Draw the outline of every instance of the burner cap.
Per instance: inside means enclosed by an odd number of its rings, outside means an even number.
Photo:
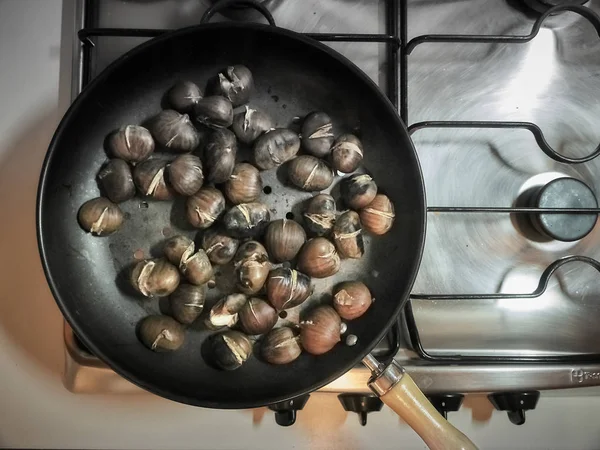
[[[565,177],[553,180],[540,189],[534,199],[533,206],[543,208],[594,208],[598,206],[596,197],[591,189],[585,184],[577,179]],[[549,214],[539,213],[532,218],[532,223],[537,230],[548,237],[561,241],[568,242],[579,240],[588,234],[595,226],[597,219],[597,214]]]
[[[551,8],[556,6],[571,5],[584,5],[589,0],[522,0],[523,3],[531,9],[537,12],[541,13],[545,13]]]

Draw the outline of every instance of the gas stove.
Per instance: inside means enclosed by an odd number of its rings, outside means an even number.
[[[600,17],[600,1],[501,0],[269,0],[261,2],[272,12],[278,26],[311,35],[345,55],[371,77],[390,98],[409,127],[423,169],[428,203],[428,222],[424,256],[409,305],[394,331],[378,346],[377,355],[397,359],[443,413],[458,409],[465,393],[487,393],[496,408],[508,411],[511,422],[522,424],[525,410],[534,409],[541,390],[600,385],[600,282],[600,227],[597,222],[600,169],[600,129],[595,118],[600,117]],[[72,99],[108,64],[129,49],[168,30],[197,24],[213,0],[74,0],[64,4],[73,15],[73,65]],[[140,389],[121,378],[85,349],[65,323],[66,368],[64,378],[67,389],[79,393],[133,393]],[[366,424],[366,413],[382,408],[367,388],[368,370],[359,366],[321,390],[338,393],[345,408],[359,413]],[[272,406],[279,424],[290,425],[307,398]],[[232,7],[212,20],[262,20],[253,9]]]

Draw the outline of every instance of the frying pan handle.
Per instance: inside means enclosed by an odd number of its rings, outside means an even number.
[[[262,14],[271,26],[276,26],[274,18],[265,5],[255,0],[219,0],[205,12],[200,21],[200,23],[207,23],[211,19],[213,15],[222,10],[234,6],[247,6],[257,11]]]

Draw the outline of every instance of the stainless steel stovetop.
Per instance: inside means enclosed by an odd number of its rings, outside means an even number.
[[[596,269],[576,261],[563,266],[550,278],[546,292],[536,298],[464,299],[411,299],[411,307],[422,350],[432,357],[428,362],[415,351],[415,333],[410,337],[406,319],[398,358],[426,393],[509,392],[600,385],[600,364],[587,357],[600,353],[600,280]],[[570,11],[548,18],[532,42],[519,44],[461,43],[426,43],[415,48],[408,58],[408,124],[436,120],[528,121],[539,125],[550,147],[566,157],[581,157],[592,153],[600,141],[600,37],[589,21]],[[545,268],[562,256],[581,255],[600,260],[600,225],[576,242],[562,242],[541,237],[517,215],[492,213],[431,213],[429,213],[425,253],[413,294],[481,294],[533,292]],[[426,129],[412,133],[423,169],[429,206],[505,207],[522,206],[523,193],[566,175],[582,181],[594,192],[600,192],[600,158],[581,164],[561,164],[541,151],[532,133],[526,130],[486,129]],[[408,0],[408,38],[428,34],[528,35],[538,16],[517,0]],[[92,27],[172,29],[197,24],[203,12],[213,3],[209,0],[104,1],[75,0],[64,3],[74,14],[73,96],[81,87],[83,49],[75,31],[83,27],[86,14]],[[279,26],[300,32],[341,33],[386,33],[386,20],[384,0],[269,0],[265,2]],[[137,392],[138,388],[125,381],[78,345],[69,328],[65,326],[66,358],[65,385],[74,392]],[[382,43],[334,43],[330,46],[343,53],[385,89],[386,50]],[[92,77],[122,53],[146,40],[141,37],[95,37],[90,69]],[[368,370],[358,367],[323,390],[337,392],[367,393]],[[449,356],[465,359],[460,364],[434,360]],[[591,0],[584,5],[600,13],[600,0]],[[483,363],[493,357],[510,358],[511,362]],[[574,362],[559,362],[556,357],[572,356]],[[246,11],[234,11],[235,20],[245,17]],[[231,20],[220,16],[215,20]]]

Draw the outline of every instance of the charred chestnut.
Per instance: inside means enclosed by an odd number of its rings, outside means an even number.
[[[339,271],[341,264],[340,258],[335,247],[331,242],[324,238],[319,237],[310,240],[305,243],[300,252],[298,260],[298,269],[302,272],[314,278],[325,278],[333,275]]]
[[[104,236],[112,233],[119,229],[123,222],[123,215],[119,207],[104,197],[98,197],[84,203],[80,208],[78,214],[78,220],[83,229],[97,236]]]
[[[226,97],[215,95],[217,96],[212,96],[206,97],[198,101],[194,108],[195,117],[197,121],[213,129],[226,128],[232,125],[233,119],[233,108],[231,103]]]
[[[179,156],[167,166],[168,180],[173,189],[183,196],[190,196],[197,192],[202,186],[204,179],[202,168],[202,164],[200,160],[197,156],[189,154]]]
[[[250,335],[257,335],[266,333],[274,327],[278,319],[277,311],[264,300],[257,298],[250,298],[239,311],[239,325],[244,332]]]
[[[184,342],[185,335],[183,327],[173,319],[169,317],[160,315],[153,315],[145,318],[140,322],[138,333],[139,337],[143,344],[152,350],[158,352],[173,351],[179,349]]]
[[[207,180],[214,183],[223,183],[229,180],[234,168],[237,149],[237,141],[235,136],[229,129],[220,129],[212,132],[209,137],[204,150],[205,164],[207,172]]]
[[[169,296],[169,303],[171,314],[177,321],[183,324],[191,324],[199,317],[203,309],[206,295],[206,287],[184,283],[179,285],[177,289]]]
[[[344,319],[348,320],[352,320],[361,316],[368,310],[372,303],[372,294],[364,283],[356,281],[349,281],[342,283],[335,288],[334,292],[333,305],[338,314]]]
[[[223,219],[224,226],[228,233],[237,238],[252,237],[260,235],[267,226],[270,220],[270,212],[267,206],[261,203],[254,202],[252,203],[242,203],[231,208],[225,215]]]
[[[341,318],[331,306],[320,306],[309,312],[304,320],[300,323],[301,329],[301,339],[302,347],[309,353],[315,355],[320,355],[325,353],[332,349],[340,340],[341,330]]]
[[[309,114],[305,117],[301,130],[302,140],[302,147],[309,153],[318,157],[325,157],[330,153],[332,145],[334,141],[334,135],[332,131],[333,126],[331,119],[326,113],[317,111]]]
[[[361,141],[355,136],[351,134],[345,134],[337,138],[332,148],[331,158],[333,167],[340,172],[345,173],[350,173],[356,170],[362,161],[363,159],[363,147]]]
[[[358,213],[351,211],[346,211],[338,217],[333,229],[333,239],[338,252],[342,258],[348,258],[357,259],[362,257],[364,253],[364,244],[362,232],[362,228]]]
[[[194,107],[202,97],[202,93],[199,87],[194,83],[190,81],[180,81],[173,85],[167,93],[166,99],[170,106],[175,110],[181,113],[188,113],[193,112]]]
[[[234,204],[247,203],[254,202],[260,195],[262,188],[262,182],[259,170],[252,165],[247,163],[239,163],[234,166],[233,171],[224,186],[224,192],[228,199]]]
[[[102,190],[111,201],[115,203],[120,203],[135,197],[135,187],[131,170],[127,162],[120,159],[112,159],[105,165],[98,175],[99,182]]]
[[[306,191],[318,191],[323,190],[329,187],[333,181],[334,175],[331,169],[325,161],[310,155],[303,155],[296,158],[289,163],[289,169],[288,173],[289,179],[296,187]]]
[[[222,298],[212,308],[209,315],[209,322],[212,327],[218,328],[227,326],[230,327],[236,324],[238,320],[238,313],[247,301],[246,295],[235,293]]]
[[[303,228],[296,222],[292,220],[282,219],[273,221],[269,224],[266,232],[264,241],[269,254],[275,262],[280,262],[289,261],[296,257],[302,246],[306,240],[306,234]]]
[[[194,227],[204,229],[210,227],[225,210],[225,199],[220,191],[211,187],[203,187],[195,194],[188,198],[186,205],[188,220]]]
[[[326,194],[319,194],[311,199],[304,214],[306,228],[314,235],[319,236],[325,235],[332,230],[336,219],[336,206],[334,198],[330,195]]]
[[[166,166],[166,161],[154,159],[142,162],[136,165],[133,172],[133,176],[134,182],[140,193],[146,196],[151,197],[156,200],[169,200],[174,196],[171,188],[166,182],[165,174]]]
[[[292,308],[301,304],[312,294],[313,290],[310,277],[293,269],[281,267],[273,270],[269,273],[266,284],[267,296],[270,303],[278,310],[283,310]]]
[[[236,285],[240,291],[246,294],[255,294],[263,287],[271,267],[266,249],[257,241],[248,241],[241,244],[234,259],[236,281]]]
[[[274,127],[274,122],[266,113],[261,110],[251,108],[246,106],[243,112],[236,114],[233,119],[232,130],[240,141],[246,144],[251,144],[261,135]]]
[[[150,131],[143,127],[136,125],[128,125],[121,128],[109,136],[107,143],[110,152],[113,156],[133,163],[140,162],[147,159],[154,150],[155,146],[154,140]]]
[[[284,128],[279,128],[267,132],[261,136],[255,141],[254,148],[254,154],[255,162],[259,169],[266,170],[277,167],[295,157],[300,147],[300,140],[297,134],[291,130]]]
[[[191,152],[199,146],[200,142],[200,135],[192,123],[188,115],[179,113],[173,110],[164,110],[150,120],[149,128],[155,140],[161,145],[175,152]]]
[[[233,330],[229,330],[212,337],[210,343],[214,361],[222,370],[235,370],[242,366],[252,354],[252,344],[248,337],[242,333]]]
[[[300,336],[296,331],[289,327],[282,327],[271,330],[263,339],[261,345],[261,356],[268,362],[272,364],[287,364],[293,361],[299,357],[302,351],[300,344]]]
[[[211,92],[221,95],[231,101],[234,107],[247,103],[254,88],[254,83],[251,71],[245,65],[235,65],[228,67],[215,78],[211,83]]]
[[[137,263],[132,270],[130,279],[133,286],[140,293],[147,297],[160,296],[158,297],[167,296],[174,292],[179,284],[180,278],[179,272],[175,266],[163,259],[155,259],[151,260],[144,260]]]
[[[202,246],[212,263],[219,265],[224,265],[230,262],[234,257],[239,245],[239,241],[236,239],[231,237],[219,230],[211,228],[205,231],[202,238]]]
[[[195,245],[193,241],[187,237],[182,235],[177,235],[170,238],[166,241],[163,249],[166,259],[177,267],[180,267],[182,263],[195,253]]]
[[[340,183],[340,194],[345,203],[351,208],[356,209],[360,209],[368,205],[375,197],[377,193],[377,186],[372,177],[366,174],[357,174],[343,179]]]
[[[213,270],[209,258],[204,250],[200,249],[195,254],[184,260],[182,259],[179,267],[182,273],[189,282],[195,285],[201,285],[206,283],[213,277]]]
[[[394,222],[395,216],[394,205],[386,195],[378,194],[365,208],[360,211],[360,218],[365,229],[370,232],[377,235],[382,235],[388,232],[391,228]]]

